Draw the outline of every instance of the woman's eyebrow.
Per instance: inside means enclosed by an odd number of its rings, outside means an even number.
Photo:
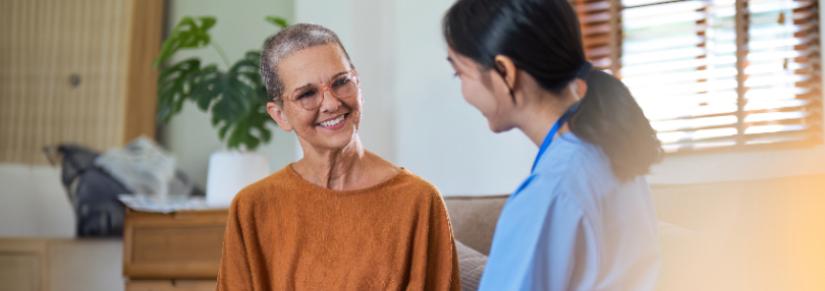
[[[313,87],[313,85],[312,83],[308,83],[304,85],[296,88],[292,91],[293,93],[309,88]]]
[[[331,79],[334,79],[342,75],[344,75],[348,73],[350,71],[342,71],[334,75],[333,76]]]

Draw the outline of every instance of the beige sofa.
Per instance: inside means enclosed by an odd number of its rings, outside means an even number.
[[[812,175],[733,182],[722,182],[678,185],[655,185],[651,187],[658,218],[662,265],[657,289],[670,291],[719,290],[825,290],[825,276],[820,275],[825,268],[825,175]],[[496,222],[507,195],[491,196],[447,196],[445,200],[452,223],[455,239],[482,254],[488,255]],[[479,276],[482,270],[467,270],[484,261],[468,257],[468,250],[459,248],[459,255],[463,276]],[[471,287],[477,282],[468,282]]]
[[[444,199],[447,206],[455,238],[457,240],[483,254],[488,254],[493,234],[499,214],[508,196],[509,195],[497,195],[493,196],[449,196]]]

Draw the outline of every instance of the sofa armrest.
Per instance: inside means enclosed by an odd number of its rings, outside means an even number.
[[[509,195],[466,196],[461,195],[445,197],[445,202],[447,207],[451,222],[455,239],[461,242],[485,255],[489,254],[492,239],[495,227],[501,210]]]

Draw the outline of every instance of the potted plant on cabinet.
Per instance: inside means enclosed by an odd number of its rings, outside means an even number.
[[[212,126],[216,129],[219,139],[225,144],[225,149],[215,152],[210,156],[207,183],[207,203],[216,206],[227,206],[236,192],[248,184],[267,175],[269,171],[267,158],[254,151],[261,145],[270,141],[273,135],[267,127],[271,120],[264,109],[267,101],[266,91],[259,73],[260,50],[250,50],[234,63],[230,63],[220,46],[213,42],[209,31],[216,23],[215,17],[184,17],[178,22],[162,45],[160,53],[154,64],[159,68],[158,85],[158,104],[157,119],[160,124],[168,123],[171,118],[180,111],[185,103],[193,103],[201,110],[209,113]],[[207,47],[213,47],[226,65],[225,70],[215,63],[207,63],[195,56],[179,60],[172,58],[182,51]],[[279,28],[287,27],[287,22],[282,18],[271,16],[265,20]]]

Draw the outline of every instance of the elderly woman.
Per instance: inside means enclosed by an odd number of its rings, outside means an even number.
[[[399,167],[364,149],[358,135],[363,101],[357,72],[336,34],[327,28],[310,24],[296,24],[265,40],[261,61],[261,71],[270,100],[266,110],[282,129],[296,133],[304,154],[300,160],[242,190],[235,198],[230,208],[218,278],[218,290],[459,290],[457,257],[445,206],[436,188],[404,168]]]

